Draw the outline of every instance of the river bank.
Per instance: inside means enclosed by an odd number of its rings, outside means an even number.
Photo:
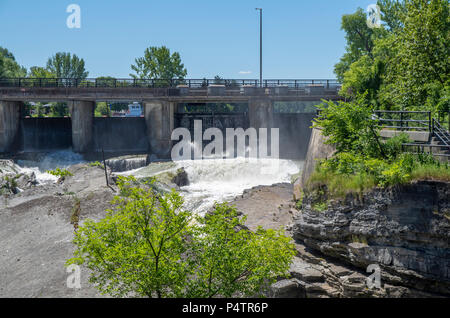
[[[88,218],[99,219],[104,217],[117,190],[113,182],[114,174],[109,169],[108,173],[113,175],[110,179],[110,187],[106,186],[104,171],[101,166],[84,163],[65,166],[72,175],[62,180],[46,180],[47,176],[44,171],[39,171],[38,183],[11,193],[2,195],[0,202],[0,241],[4,247],[0,252],[0,297],[103,297],[88,281],[89,274],[83,267],[81,274],[81,289],[67,289],[67,280],[69,276],[64,265],[65,261],[72,256],[74,247],[71,243],[76,226]],[[211,162],[199,166],[193,165],[185,165],[190,184],[180,187],[171,181],[179,167],[171,162],[154,163],[144,168],[129,171],[125,173],[145,178],[155,173],[159,174],[159,181],[166,189],[175,188],[188,198],[188,205],[202,213],[214,205],[214,200],[231,201],[244,213],[248,215],[250,229],[259,225],[266,227],[292,226],[292,219],[286,202],[292,198],[292,185],[288,182],[272,185],[276,181],[289,180],[290,171],[296,172],[297,166],[284,162],[286,170],[282,176],[267,175],[261,180],[256,180],[256,166],[243,167],[243,163],[235,161],[222,165],[220,169]],[[226,186],[212,196],[208,194],[213,192],[210,184],[216,177],[223,182],[215,182]],[[269,185],[252,187],[259,182]],[[31,176],[37,171],[28,170]]]
[[[239,212],[247,217],[245,225],[252,231],[260,226],[266,229],[283,229],[294,239],[297,252],[290,269],[291,278],[281,280],[273,285],[268,296],[273,297],[445,297],[448,293],[448,231],[450,227],[448,199],[450,184],[425,183],[383,191],[378,189],[366,195],[365,199],[349,197],[342,202],[329,202],[328,206],[319,209],[315,202],[317,198],[306,193],[300,204],[293,200],[294,185],[289,182],[275,182],[268,185],[260,185],[236,190],[236,195],[226,191],[221,192],[220,198],[235,206]],[[68,274],[64,265],[65,261],[72,256],[74,247],[71,243],[76,226],[87,218],[98,219],[104,217],[117,190],[111,177],[111,187],[106,186],[104,170],[101,166],[81,163],[66,168],[74,175],[57,182],[47,182],[22,189],[15,194],[3,195],[0,204],[0,240],[5,248],[0,251],[0,297],[103,297],[88,281],[89,272],[82,268],[81,277],[81,289],[67,289]],[[213,204],[200,189],[208,187],[200,173],[193,178],[195,171],[206,171],[197,167],[186,167],[188,179],[197,183],[181,186],[171,182],[180,170],[174,163],[166,162],[150,165],[127,173],[141,178],[159,172],[159,179],[168,189],[172,187],[187,195],[189,190],[193,188],[188,204],[202,212]],[[369,288],[367,280],[371,273],[366,270],[369,264],[380,265],[381,287]],[[240,173],[241,169],[228,176],[231,183],[233,176]],[[221,170],[210,167],[219,176]]]

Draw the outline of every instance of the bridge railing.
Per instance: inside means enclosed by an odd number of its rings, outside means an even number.
[[[195,89],[199,89],[206,88],[211,85],[225,85],[227,89],[239,88],[247,86],[262,87],[268,88],[277,87],[286,87],[289,89],[298,89],[300,90],[308,88],[321,87],[325,89],[336,90],[340,88],[339,81],[332,79],[271,79],[263,80],[261,84],[258,79],[158,79],[136,79],[104,78],[89,78],[85,79],[69,78],[4,78],[0,80],[0,87],[39,88],[134,88],[174,88],[182,86]]]

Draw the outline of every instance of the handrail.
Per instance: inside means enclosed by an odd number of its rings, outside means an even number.
[[[402,144],[402,150],[405,147],[417,147],[417,152],[420,153],[420,151],[424,152],[426,146],[430,150],[430,154],[437,156],[450,157],[450,154],[433,153],[432,148],[444,149],[450,151],[450,133],[443,128],[439,122],[439,121],[433,118],[430,111],[386,111],[378,110],[373,112],[375,118],[373,118],[378,124],[380,126],[386,128],[391,128],[403,130],[417,130],[421,131],[426,130],[430,132],[429,143],[406,143]],[[389,116],[396,115],[400,115],[400,119],[396,118],[381,118],[382,114],[389,114]],[[425,115],[427,119],[412,119],[410,115]],[[435,137],[442,145],[432,144],[431,137]],[[393,125],[390,126],[382,125],[383,122],[392,123]],[[415,126],[409,126],[409,123],[415,123]],[[394,124],[399,122],[400,126]]]
[[[450,138],[448,137],[449,133],[444,129],[442,127],[438,121],[433,118],[433,132],[435,132],[434,135],[436,137],[448,147],[450,147]]]
[[[184,85],[190,88],[200,88],[215,84],[239,88],[243,86],[252,86],[259,87],[261,82],[257,79],[158,79],[117,78],[88,78],[84,79],[76,78],[0,78],[0,87],[43,87],[41,88],[51,87],[112,88],[136,87],[139,88],[174,88],[180,85]],[[301,89],[315,85],[319,85],[326,89],[336,89],[340,88],[340,83],[334,79],[264,79],[262,87],[275,87],[286,86],[292,89]]]
[[[377,122],[384,122],[393,124],[391,125],[383,125],[383,127],[388,128],[393,128],[403,130],[426,130],[432,132],[431,111],[403,111],[381,110],[376,110],[372,112],[377,116]],[[401,118],[384,118],[381,116],[384,114],[389,114],[389,117],[393,115],[399,115]],[[413,119],[411,115],[426,115],[425,118],[427,119]],[[413,123],[420,126],[409,126],[409,123]],[[399,122],[400,126],[394,124]]]

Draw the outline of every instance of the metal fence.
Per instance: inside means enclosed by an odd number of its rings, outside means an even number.
[[[124,88],[175,88],[180,86],[184,86],[190,88],[205,88],[211,85],[224,85],[228,88],[238,88],[246,86],[263,87],[269,88],[272,87],[287,87],[291,89],[300,89],[310,87],[322,87],[325,89],[337,89],[341,86],[338,81],[333,79],[268,79],[261,82],[256,79],[161,79],[138,79],[94,78],[81,79],[73,78],[4,78],[0,80],[0,87],[22,87],[27,88],[31,87],[50,88]]]
[[[432,121],[431,112],[427,111],[394,111],[378,110],[374,112],[374,119],[378,122],[379,126],[385,128],[389,128],[399,130],[407,130],[427,131],[432,132]]]
[[[430,140],[425,143],[406,143],[402,144],[402,150],[405,151],[418,154],[426,152],[427,151],[434,156],[450,158],[450,133],[438,120],[432,117],[432,113],[429,111],[374,111],[373,119],[377,122],[379,127],[404,131],[424,131],[430,133]],[[445,118],[445,114],[440,113],[436,114],[441,118]],[[432,140],[434,137],[435,141]]]

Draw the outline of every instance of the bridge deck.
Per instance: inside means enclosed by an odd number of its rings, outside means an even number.
[[[186,92],[176,88],[0,88],[0,100],[19,101],[63,101],[72,100],[103,101],[122,100],[126,101],[133,100],[159,100],[199,102],[206,101],[210,102],[215,101],[246,101],[252,98],[267,98],[279,101],[288,101],[317,100],[322,98],[331,99],[339,99],[338,90],[324,89],[320,91],[312,92],[305,91],[304,89],[289,89],[283,92],[276,92],[270,88],[260,88],[247,92],[240,90],[230,89],[226,89],[221,92],[212,92],[207,89],[190,89]]]
[[[332,99],[339,99],[338,92],[341,86],[334,80],[264,80],[261,86],[258,80],[210,80],[206,79],[200,80],[187,79],[183,80],[152,80],[130,79],[66,79],[62,78],[48,79],[39,79],[26,78],[22,79],[0,79],[0,100],[11,101],[56,101],[79,100],[91,101],[150,100],[159,100],[196,102],[229,101],[247,101],[252,98],[267,98],[279,101],[316,100],[323,98]]]

